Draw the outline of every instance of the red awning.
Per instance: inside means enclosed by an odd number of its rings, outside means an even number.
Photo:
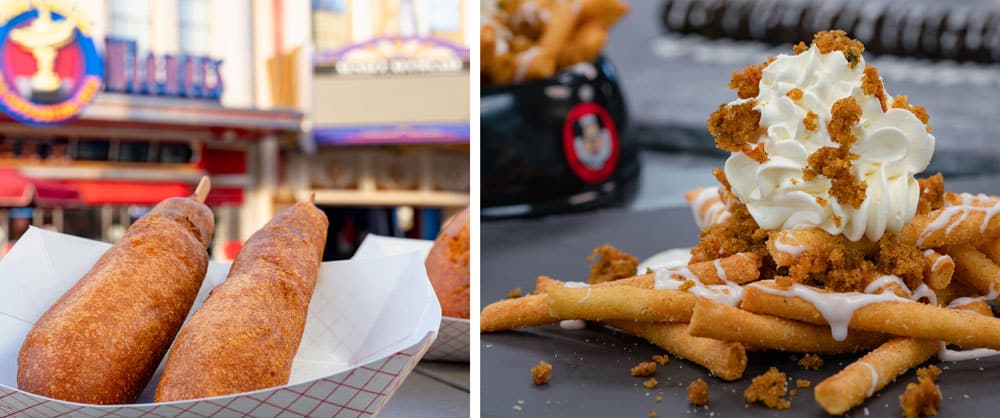
[[[62,182],[77,189],[86,205],[143,205],[152,206],[167,198],[189,196],[193,193],[194,185],[182,182],[150,182],[119,180],[66,180]],[[206,199],[206,204],[210,206],[216,206],[224,204],[240,204],[243,200],[243,188],[214,187]]]
[[[81,194],[77,189],[71,186],[49,181],[29,178],[12,169],[0,169],[0,207],[22,207],[34,204],[38,206],[78,206],[81,202]]]
[[[213,187],[206,199],[205,204],[211,206],[217,206],[225,204],[241,204],[243,201],[243,189],[236,187]]]
[[[193,185],[181,182],[155,182],[92,180],[68,180],[63,183],[71,185],[79,190],[84,202],[88,205],[101,205],[105,204],[118,205],[154,205],[165,199],[172,197],[183,197],[191,195],[193,191]]]

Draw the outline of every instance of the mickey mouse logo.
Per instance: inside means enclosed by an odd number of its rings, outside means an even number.
[[[571,169],[577,177],[590,184],[597,184],[609,179],[618,163],[619,153],[619,140],[616,127],[608,112],[597,103],[580,103],[571,110],[564,123],[563,136],[563,142],[564,152]]]

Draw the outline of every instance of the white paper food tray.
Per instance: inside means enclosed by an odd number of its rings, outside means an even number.
[[[440,324],[440,305],[426,276],[422,258],[414,253],[323,263],[310,307],[302,342],[294,360],[289,385],[228,396],[152,404],[152,397],[163,363],[136,404],[101,406],[60,401],[20,391],[16,387],[17,356],[21,345],[32,324],[70,287],[89,269],[110,245],[32,227],[0,263],[0,416],[50,417],[65,416],[102,417],[196,417],[219,416],[286,417],[318,416],[363,417],[376,415],[425,353],[435,338]],[[223,281],[230,264],[212,262],[194,307],[200,306],[212,288]]]
[[[443,317],[437,339],[423,358],[430,360],[468,362],[470,354],[470,323],[468,319]],[[370,258],[409,253],[419,253],[422,260],[426,258],[434,242],[432,241],[381,236],[368,234],[352,259]]]

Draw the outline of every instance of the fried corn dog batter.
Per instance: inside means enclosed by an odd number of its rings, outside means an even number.
[[[128,229],[124,236],[109,249],[84,276],[51,307],[34,325],[20,350],[17,381],[20,389],[36,394],[67,401],[95,404],[121,404],[135,401],[148,382],[181,326],[197,295],[205,276],[208,262],[207,248],[214,228],[213,214],[207,206],[189,198],[171,198],[160,203]]]
[[[249,239],[235,260],[226,280],[216,288],[181,331],[169,355],[155,394],[155,402],[191,399],[249,391],[282,385],[288,382],[294,356],[298,349],[322,257],[328,224],[326,215],[310,203],[302,202],[285,209]]]

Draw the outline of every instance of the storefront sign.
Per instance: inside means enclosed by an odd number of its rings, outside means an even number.
[[[76,11],[58,3],[43,2],[13,1],[0,6],[0,109],[16,120],[30,125],[45,126],[63,123],[77,117],[101,89],[103,62],[90,35],[90,28],[85,18]]]
[[[320,70],[331,69],[337,74],[348,75],[368,75],[447,72],[456,72],[467,68],[469,56],[469,49],[444,40],[428,37],[385,36],[348,46],[332,52],[317,54],[315,64]]]
[[[141,56],[134,40],[108,38],[104,41],[107,62],[106,71],[106,90],[110,92],[162,96],[218,100],[221,96],[223,89],[221,70],[222,61],[210,57],[182,55],[155,55],[151,52]]]

